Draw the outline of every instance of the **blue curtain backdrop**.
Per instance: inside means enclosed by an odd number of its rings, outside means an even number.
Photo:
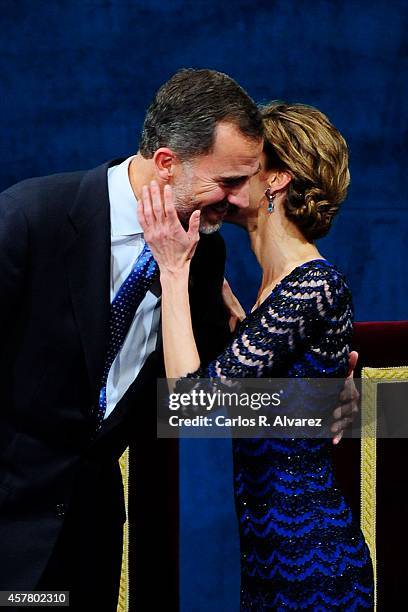
[[[350,145],[352,182],[347,202],[329,237],[320,242],[322,253],[345,271],[353,290],[357,320],[407,320],[408,271],[407,266],[408,211],[406,182],[407,162],[407,9],[404,0],[349,1],[255,0],[170,0],[37,0],[1,0],[0,109],[1,150],[0,188],[27,177],[95,166],[107,159],[135,153],[145,109],[157,87],[179,67],[209,67],[229,73],[259,102],[277,98],[313,104],[325,111],[344,134]],[[229,443],[219,441],[185,441],[181,447],[181,578],[183,611],[235,612],[238,608],[238,546],[231,488],[231,460]],[[228,244],[228,278],[247,309],[254,300],[259,274],[243,231],[227,226],[222,230]]]

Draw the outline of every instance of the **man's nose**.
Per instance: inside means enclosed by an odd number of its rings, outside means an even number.
[[[227,197],[228,202],[240,208],[245,208],[249,206],[249,182],[242,186],[230,192]]]

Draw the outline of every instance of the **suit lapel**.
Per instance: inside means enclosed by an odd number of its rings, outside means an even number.
[[[72,302],[85,356],[92,393],[98,393],[105,355],[109,319],[110,297],[110,211],[107,181],[107,170],[112,161],[86,173],[81,182],[77,198],[69,214],[71,229],[71,241],[66,253],[66,263]]]

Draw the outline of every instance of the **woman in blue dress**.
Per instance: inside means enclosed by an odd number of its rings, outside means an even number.
[[[319,253],[314,241],[328,233],[333,218],[346,196],[349,179],[347,146],[342,136],[318,109],[298,104],[273,103],[263,108],[265,143],[259,172],[250,181],[249,207],[238,211],[236,220],[248,230],[252,247],[263,273],[257,300],[251,312],[238,324],[229,347],[211,363],[201,365],[192,331],[188,295],[189,264],[198,240],[199,210],[191,215],[187,232],[177,218],[170,187],[165,187],[163,202],[156,184],[144,189],[139,208],[139,216],[147,241],[160,268],[162,289],[162,326],[167,377],[174,379],[186,376],[197,378],[316,377],[346,377],[353,323],[353,310],[350,292],[344,276]],[[277,439],[257,437],[233,440],[235,500],[240,533],[241,555],[241,611],[286,610],[345,611],[373,609],[373,571],[369,550],[359,527],[335,482],[328,439],[294,438]]]

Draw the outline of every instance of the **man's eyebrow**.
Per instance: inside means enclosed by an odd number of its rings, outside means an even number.
[[[243,180],[248,178],[248,175],[230,175],[226,176],[220,176],[215,180],[222,181],[236,181]]]

